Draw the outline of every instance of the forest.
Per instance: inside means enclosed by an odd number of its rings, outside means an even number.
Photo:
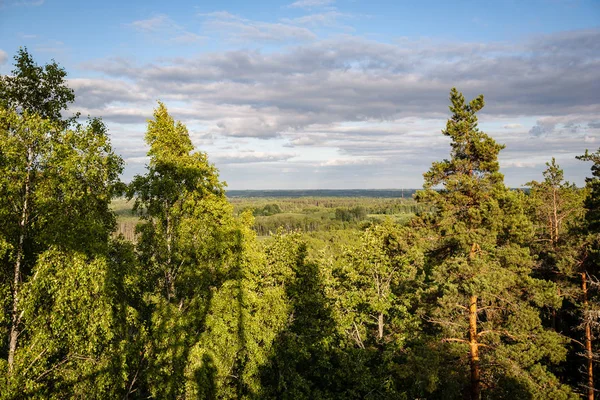
[[[449,158],[434,162],[424,174],[423,190],[370,199],[350,190],[350,197],[337,198],[325,191],[322,197],[278,198],[265,192],[249,198],[230,196],[207,154],[194,148],[187,127],[172,117],[164,103],[158,103],[145,133],[149,160],[145,172],[126,184],[120,178],[125,162],[111,147],[109,132],[99,116],[82,121],[79,115],[65,116],[76,95],[67,83],[66,71],[55,62],[39,66],[25,48],[16,53],[13,72],[0,79],[0,399],[593,399],[596,394],[600,305],[598,271],[600,252],[600,151],[582,149],[579,159],[591,168],[584,188],[568,182],[550,154],[545,172],[522,191],[506,187],[497,157],[504,147],[478,128],[477,114],[484,106],[483,95],[469,101],[456,89],[450,89],[450,115],[442,134],[450,138]]]

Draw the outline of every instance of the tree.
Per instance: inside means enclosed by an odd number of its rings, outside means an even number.
[[[563,332],[573,339],[573,343],[579,343],[579,330],[572,326],[572,314],[577,313],[584,316],[588,311],[588,276],[582,268],[586,255],[585,249],[588,244],[588,237],[585,233],[583,224],[585,214],[584,201],[588,190],[578,188],[573,184],[564,181],[562,170],[552,158],[543,174],[545,179],[541,182],[533,181],[527,184],[531,189],[528,199],[529,213],[534,224],[535,234],[530,247],[538,261],[537,276],[556,283],[559,295],[564,299],[561,310],[551,309],[551,327],[558,332]],[[583,339],[587,362],[586,371],[586,391],[593,397],[593,375],[592,371],[593,357],[586,349],[591,347],[592,338],[589,324],[584,324],[583,329],[585,333]]]
[[[61,113],[67,109],[68,104],[73,102],[75,98],[73,90],[67,86],[65,82],[66,72],[55,61],[42,67],[37,65],[26,48],[20,48],[15,56],[15,68],[12,72],[13,76],[0,76],[0,106],[7,109],[15,109],[22,113],[36,114],[45,119],[61,120]]]
[[[323,266],[331,271],[326,280],[328,296],[340,341],[338,345],[344,361],[339,375],[350,381],[348,395],[354,394],[353,398],[392,399],[402,397],[421,397],[415,393],[411,396],[406,392],[416,386],[414,369],[410,370],[410,384],[402,379],[407,361],[407,354],[421,334],[420,296],[422,292],[424,255],[418,230],[411,226],[398,226],[387,218],[383,223],[370,226],[361,235],[358,243],[339,252],[331,267]]]
[[[583,200],[585,196],[585,192],[577,189],[575,185],[564,181],[562,169],[556,163],[553,157],[551,163],[546,163],[547,169],[543,172],[544,182],[533,181],[526,184],[531,188],[530,196],[533,215],[532,218],[535,224],[538,241],[548,244],[550,249],[555,248],[561,239],[562,234],[566,233],[571,226],[583,217]]]
[[[586,185],[589,191],[589,194],[585,201],[586,211],[586,215],[585,217],[587,226],[590,231],[596,233],[600,232],[600,148],[594,153],[590,153],[587,149],[584,155],[576,157],[578,159],[584,161],[591,161],[593,164],[591,168],[592,173],[592,177],[586,178]]]
[[[23,285],[22,298],[23,320],[27,329],[21,333],[20,344],[15,354],[14,374],[5,382],[0,398],[30,398],[43,399],[88,398],[92,399],[121,398],[127,393],[127,381],[124,377],[128,370],[135,370],[136,353],[140,351],[134,334],[141,328],[138,313],[132,306],[131,296],[136,288],[128,282],[135,282],[135,265],[130,256],[132,252],[126,244],[116,242],[111,244],[111,251],[105,255],[87,255],[80,252],[54,247],[40,254],[34,267],[34,276]]]
[[[136,176],[130,185],[129,198],[135,197],[134,208],[146,223],[138,227],[141,234],[140,249],[142,257],[160,277],[159,282],[165,296],[170,301],[176,298],[176,280],[181,263],[187,261],[185,251],[194,251],[193,244],[180,237],[182,233],[197,235],[184,226],[183,221],[193,218],[197,213],[199,218],[215,217],[228,212],[229,208],[224,196],[224,190],[213,165],[209,164],[205,153],[197,152],[190,154],[193,148],[188,132],[183,124],[173,121],[164,104],[160,103],[154,114],[154,120],[149,121],[146,141],[150,148],[148,154],[151,158],[147,174],[143,176]],[[210,211],[206,216],[200,214],[199,210]]]
[[[122,160],[113,153],[104,125],[98,120],[90,120],[87,125],[77,125],[67,129],[63,123],[46,119],[26,111],[20,114],[12,110],[0,109],[0,214],[3,218],[0,227],[4,239],[10,248],[4,266],[12,265],[13,275],[11,292],[12,304],[10,330],[8,345],[8,371],[12,372],[25,300],[21,296],[21,284],[30,276],[39,254],[54,246],[90,254],[106,251],[108,247],[108,238],[115,225],[114,215],[108,208],[122,168]]]
[[[371,345],[382,344],[393,341],[401,346],[415,329],[417,324],[416,316],[412,315],[413,307],[418,291],[418,274],[422,271],[423,255],[415,244],[415,233],[409,228],[396,227],[389,219],[381,225],[376,225],[367,229],[361,237],[360,246],[347,250],[343,264],[334,271],[338,288],[335,296],[348,321],[346,331],[350,332],[359,347],[364,348],[366,342]]]
[[[137,247],[138,258],[145,271],[146,304],[144,313],[147,324],[148,337],[143,356],[146,364],[138,385],[140,392],[160,398],[175,398],[182,396],[197,376],[188,374],[192,352],[205,328],[214,295],[236,269],[240,245],[239,230],[233,218],[233,209],[225,198],[223,185],[219,180],[215,167],[209,163],[205,153],[195,152],[186,128],[181,122],[175,122],[163,104],[159,103],[152,120],[148,122],[146,141],[150,147],[150,162],[145,175],[135,177],[129,188],[129,199],[135,198],[134,208],[142,220],[137,229],[139,236]]]
[[[185,395],[195,398],[247,399],[264,398],[265,391],[261,381],[261,373],[273,352],[275,339],[287,325],[291,312],[285,289],[292,281],[293,272],[290,264],[294,263],[296,249],[292,240],[278,235],[271,240],[264,251],[260,248],[254,232],[251,229],[253,219],[248,211],[238,220],[239,228],[237,261],[232,267],[227,280],[214,292],[206,320],[206,326],[198,342],[192,350],[186,374],[197,379],[189,379]]]
[[[14,75],[0,77],[0,233],[4,256],[2,260],[3,287],[8,289],[10,303],[9,320],[3,321],[2,328],[6,327],[8,340],[6,346],[8,379],[15,379],[16,356],[19,347],[18,341],[28,341],[33,334],[33,330],[23,330],[23,319],[31,302],[22,289],[35,274],[38,257],[52,247],[65,251],[74,251],[89,255],[104,253],[108,250],[108,240],[115,224],[115,218],[109,207],[111,197],[119,183],[118,176],[122,169],[122,160],[113,153],[104,125],[96,118],[84,125],[60,120],[61,112],[74,99],[73,91],[66,86],[64,80],[66,73],[54,62],[44,67],[37,66],[25,48],[17,53]]]
[[[565,398],[570,395],[539,362],[544,358],[554,362],[562,360],[566,354],[561,337],[554,332],[543,329],[539,315],[539,307],[546,305],[559,306],[560,300],[552,283],[533,278],[531,272],[533,261],[526,246],[533,231],[523,209],[523,196],[507,189],[504,185],[497,158],[502,146],[478,129],[476,113],[484,107],[483,95],[467,103],[461,93],[452,88],[450,95],[452,116],[448,121],[443,134],[451,138],[451,159],[435,162],[425,176],[424,190],[418,194],[418,200],[432,205],[436,210],[435,215],[425,219],[436,234],[428,260],[432,294],[437,300],[429,314],[429,321],[440,330],[443,342],[448,343],[448,354],[468,349],[467,364],[470,370],[468,385],[471,400],[480,399],[482,391],[499,394],[503,392],[531,396],[548,396],[554,398]]]
[[[590,153],[587,149],[584,155],[577,157],[580,161],[592,161],[592,177],[586,178],[586,186],[588,194],[585,200],[585,220],[582,232],[586,237],[586,245],[583,250],[582,261],[579,265],[579,269],[582,279],[582,289],[583,327],[585,331],[585,354],[587,361],[586,371],[588,376],[587,388],[588,394],[588,399],[593,400],[594,396],[593,363],[594,355],[592,343],[592,329],[599,331],[598,314],[599,310],[597,292],[593,299],[590,292],[588,292],[587,280],[591,278],[595,280],[595,286],[597,286],[598,267],[600,263],[600,148],[594,153]]]
[[[288,311],[285,322],[274,339],[269,359],[261,368],[262,391],[259,398],[272,399],[320,399],[351,398],[348,394],[353,388],[346,371],[342,370],[343,357],[335,347],[337,342],[334,322],[325,292],[325,287],[318,264],[307,259],[307,246],[298,233],[285,235],[277,235],[266,251],[267,260],[269,267],[278,270],[284,291]]]

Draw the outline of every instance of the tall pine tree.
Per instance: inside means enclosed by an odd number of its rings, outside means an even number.
[[[466,354],[465,363],[470,372],[466,381],[466,391],[472,400],[493,396],[507,396],[547,398],[567,398],[570,394],[540,362],[545,359],[556,363],[564,358],[565,350],[560,335],[542,328],[538,307],[549,305],[559,306],[560,300],[552,283],[534,278],[530,274],[534,263],[526,246],[533,232],[531,224],[524,213],[522,196],[507,189],[504,184],[497,157],[502,147],[486,134],[478,129],[476,113],[484,107],[483,95],[468,102],[456,89],[452,89],[450,95],[452,117],[448,121],[443,134],[451,138],[451,159],[435,162],[425,176],[424,190],[418,194],[418,200],[435,206],[436,213],[429,222],[437,234],[429,258],[429,275],[437,302],[430,311],[429,321],[438,327],[443,342],[448,343],[448,354],[458,354],[460,366],[463,350]]]

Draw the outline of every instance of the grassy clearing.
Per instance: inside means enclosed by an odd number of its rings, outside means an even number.
[[[128,201],[124,198],[112,199],[111,208],[117,217],[117,226],[115,236],[122,235],[128,240],[135,241],[135,227],[139,221],[139,217],[132,213],[132,211],[134,200]]]
[[[404,224],[418,211],[422,211],[422,207],[412,199],[355,197],[310,197],[292,198],[271,197],[267,198],[229,198],[237,214],[247,210],[253,210],[255,215],[254,229],[259,237],[267,237],[281,229],[286,232],[299,231],[315,236],[317,232],[337,232],[329,235],[331,239],[339,235],[340,231],[351,230],[360,230],[374,223],[379,223],[388,217],[397,223]],[[135,227],[140,218],[132,213],[133,201],[128,201],[123,198],[113,199],[111,206],[117,217],[117,228],[116,235],[121,234],[128,240],[135,241]]]

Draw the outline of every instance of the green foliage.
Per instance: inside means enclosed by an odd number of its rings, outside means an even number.
[[[414,307],[418,298],[420,275],[424,261],[424,255],[416,244],[417,239],[410,228],[400,228],[394,225],[388,220],[382,225],[377,225],[366,230],[361,237],[360,245],[346,252],[344,262],[337,268],[333,270],[335,293],[332,297],[337,304],[336,308],[340,314],[338,328],[343,332],[351,332],[350,336],[358,347],[371,346],[384,343],[393,342],[395,347],[402,347],[417,328],[418,320]]]
[[[37,65],[26,48],[20,48],[15,58],[15,68],[12,72],[13,76],[0,76],[0,107],[8,109],[16,109],[20,111],[38,115],[43,118],[58,121],[62,119],[61,112],[66,109],[68,104],[74,101],[74,91],[67,86],[65,82],[66,73],[55,61],[42,67]]]
[[[596,233],[600,232],[600,148],[594,153],[590,153],[587,149],[584,155],[577,157],[580,160],[593,162],[591,169],[592,173],[592,177],[586,178],[586,185],[590,193],[586,200],[585,204],[587,212],[586,213],[586,219],[589,230]]]
[[[364,220],[367,214],[366,209],[360,206],[357,206],[350,209],[337,208],[335,211],[335,219],[346,222],[355,221],[360,221]]]
[[[585,190],[580,190],[573,184],[564,181],[562,171],[553,158],[550,163],[546,163],[547,167],[543,174],[545,178],[543,182],[531,181],[527,185],[531,188],[529,202],[530,213],[536,229],[536,235],[543,248],[550,249],[555,248],[564,236],[571,229],[576,229],[576,225],[584,218],[583,201],[587,194]]]
[[[334,324],[331,315],[331,310],[326,300],[323,282],[317,264],[306,261],[306,247],[297,234],[276,237],[273,245],[267,249],[267,259],[272,259],[278,269],[283,267],[283,271],[290,275],[284,287],[286,299],[291,309],[286,319],[286,324],[275,339],[273,351],[269,361],[262,369],[262,379],[263,391],[260,398],[303,399],[327,399],[343,397],[344,383],[338,382],[335,350],[333,346]]]
[[[281,213],[282,211],[281,207],[278,204],[274,203],[270,203],[272,204],[267,204],[261,208],[258,208],[254,209],[253,214],[255,216],[269,216]]]
[[[16,357],[17,362],[14,379],[8,382],[6,395],[40,399],[85,398],[101,398],[121,396],[125,389],[125,382],[121,376],[129,360],[128,330],[139,324],[137,312],[126,304],[123,294],[127,290],[123,272],[104,257],[90,258],[80,253],[60,251],[54,248],[41,254],[34,269],[34,276],[24,287],[23,298],[24,320],[27,327],[26,334],[22,339]]]
[[[85,125],[78,125],[68,129],[57,123],[29,113],[19,114],[10,110],[0,109],[0,159],[1,187],[0,213],[2,229],[16,244],[21,211],[27,199],[27,215],[32,224],[26,241],[32,249],[45,249],[54,244],[80,250],[93,252],[106,247],[106,243],[115,223],[114,215],[109,208],[112,195],[119,185],[118,176],[122,170],[122,159],[112,151],[105,127],[99,120],[91,120]]]
[[[215,168],[208,163],[206,154],[193,151],[186,127],[174,121],[161,102],[154,114],[154,120],[149,121],[146,140],[150,147],[148,154],[151,158],[147,175],[135,177],[129,188],[129,198],[135,197],[135,207],[143,221],[138,225],[139,239],[137,245],[138,257],[144,268],[145,311],[148,336],[144,349],[145,369],[139,383],[139,391],[160,398],[177,398],[185,393],[188,359],[203,330],[215,290],[222,285],[234,266],[239,248],[238,234],[235,228],[231,208],[225,198]]]
[[[484,105],[482,95],[467,104],[462,94],[453,89],[450,95],[452,116],[443,133],[451,138],[451,159],[433,163],[432,167],[425,175],[425,191],[418,194],[418,199],[429,202],[439,211],[429,222],[438,234],[430,251],[429,268],[430,290],[436,301],[430,303],[429,319],[439,330],[442,339],[456,347],[471,348],[469,363],[472,369],[482,367],[481,378],[485,396],[496,396],[502,393],[510,393],[510,387],[502,385],[501,377],[514,373],[525,381],[532,378],[530,369],[545,359],[555,363],[562,361],[566,354],[563,340],[557,333],[543,329],[538,307],[561,305],[556,288],[552,283],[531,277],[533,261],[526,246],[531,240],[533,229],[524,212],[524,197],[504,187],[497,159],[498,153],[503,147],[477,128],[476,114]],[[471,392],[480,383],[471,375]],[[481,364],[473,350],[473,346],[478,347]],[[432,189],[442,184],[441,191]],[[471,318],[475,312],[475,324]]]
[[[54,63],[43,68],[36,65],[25,49],[18,53],[15,76],[0,78],[2,105],[0,109],[0,254],[0,285],[3,296],[2,307],[0,353],[9,357],[0,366],[6,389],[1,395],[11,398],[17,396],[57,397],[81,396],[92,387],[120,387],[111,379],[120,376],[122,369],[106,370],[113,363],[110,351],[102,359],[98,349],[103,346],[111,346],[118,329],[103,329],[108,322],[97,319],[93,306],[105,311],[117,307],[112,289],[103,290],[91,284],[88,291],[79,285],[83,278],[80,274],[89,275],[102,285],[110,265],[101,260],[108,254],[110,246],[108,241],[116,220],[109,208],[111,197],[119,185],[118,176],[122,169],[122,159],[113,153],[105,128],[100,120],[93,119],[84,125],[60,121],[60,113],[73,98],[72,91],[64,85],[65,72]],[[77,320],[79,316],[92,321]],[[71,344],[75,353],[69,353]]]

